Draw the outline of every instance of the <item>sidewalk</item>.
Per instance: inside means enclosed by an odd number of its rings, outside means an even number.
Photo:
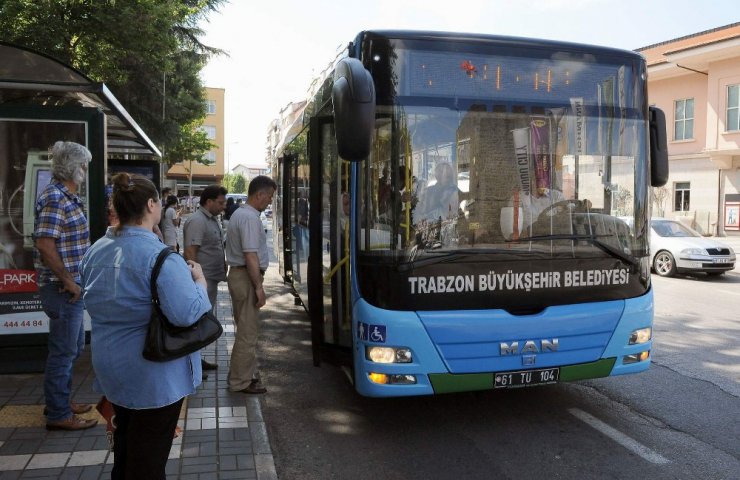
[[[204,357],[210,361],[216,360],[219,366],[217,371],[208,371],[208,378],[184,404],[178,424],[183,431],[181,436],[174,441],[167,467],[168,479],[194,480],[241,479],[272,480],[277,478],[266,427],[261,412],[261,397],[229,392],[226,380],[234,337],[233,315],[226,282],[219,287],[217,314],[224,326],[224,335],[215,343],[204,350]],[[109,479],[114,455],[109,452],[103,419],[95,428],[77,432],[47,431],[45,427],[43,385],[43,373],[18,375],[0,375],[0,480],[33,478],[38,479],[69,479],[84,480]],[[93,376],[89,345],[76,364],[73,379],[73,399],[78,403],[96,404],[100,396],[92,391]],[[272,264],[264,281],[268,292],[281,283],[276,266]],[[82,416],[90,418],[98,415],[94,411]],[[269,376],[265,384],[270,392]],[[269,315],[269,303],[264,314]]]

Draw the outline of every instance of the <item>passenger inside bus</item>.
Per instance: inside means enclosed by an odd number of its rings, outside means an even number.
[[[415,221],[425,220],[430,221],[442,220],[457,217],[460,203],[463,192],[460,191],[456,182],[456,177],[450,164],[442,161],[435,166],[435,177],[436,183],[428,187],[422,194],[415,213]]]

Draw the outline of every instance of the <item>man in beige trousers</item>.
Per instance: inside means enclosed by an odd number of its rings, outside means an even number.
[[[225,251],[229,271],[227,279],[233,310],[235,326],[235,340],[231,355],[228,382],[230,391],[252,394],[259,394],[267,392],[261,382],[256,353],[257,339],[259,332],[259,310],[267,302],[263,285],[264,274],[269,264],[269,254],[265,232],[259,214],[271,203],[277,184],[268,176],[256,176],[249,184],[247,202],[233,213],[228,226]]]

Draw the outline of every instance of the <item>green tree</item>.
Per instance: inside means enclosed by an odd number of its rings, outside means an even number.
[[[201,43],[199,38],[203,33],[198,23],[222,4],[225,0],[0,0],[0,39],[36,49],[75,67],[96,81],[105,82],[121,103],[155,143],[163,147],[168,164],[187,159],[175,157],[174,152],[183,152],[183,145],[205,149],[191,152],[186,156],[201,158],[211,147],[187,137],[199,134],[185,130],[185,126],[198,124],[204,117],[204,91],[198,74],[210,56],[222,53]]]
[[[236,173],[228,173],[224,175],[222,185],[227,189],[229,193],[247,193],[247,182],[244,176],[240,174]]]
[[[240,174],[236,174],[236,178],[234,182],[233,189],[232,193],[246,193],[248,184],[244,176]]]
[[[229,193],[235,193],[234,190],[234,183],[238,174],[229,173],[225,173],[221,184],[227,189]]]

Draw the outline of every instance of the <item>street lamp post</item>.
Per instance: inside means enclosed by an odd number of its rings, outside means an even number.
[[[231,173],[231,158],[232,148],[231,150],[232,145],[236,145],[240,143],[239,141],[228,142],[228,150],[227,159],[226,172],[224,173]]]

